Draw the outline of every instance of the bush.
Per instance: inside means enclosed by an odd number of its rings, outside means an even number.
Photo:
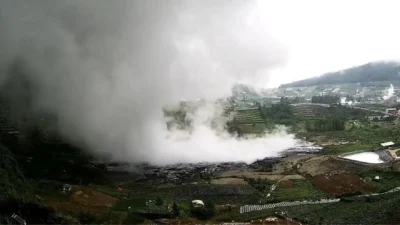
[[[144,222],[145,218],[138,213],[129,213],[126,219],[124,220],[123,224],[142,224]]]
[[[172,206],[172,211],[174,216],[177,217],[178,217],[180,213],[179,210],[179,209],[176,203],[174,202]]]
[[[363,193],[360,191],[354,191],[356,192],[351,192],[345,193],[341,195],[337,196],[337,198],[344,198],[356,196],[360,195]]]
[[[155,201],[155,205],[160,206],[164,205],[163,204],[163,200],[159,197],[157,197]]]
[[[96,221],[96,217],[92,214],[89,212],[78,211],[77,214],[77,218],[78,218],[80,223],[83,224],[92,224]]]

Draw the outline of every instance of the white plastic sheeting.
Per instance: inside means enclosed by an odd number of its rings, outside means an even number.
[[[357,161],[369,163],[376,164],[380,163],[384,163],[384,161],[380,159],[379,155],[377,153],[373,152],[361,152],[363,153],[358,153],[345,156],[343,156],[343,158],[352,160]]]

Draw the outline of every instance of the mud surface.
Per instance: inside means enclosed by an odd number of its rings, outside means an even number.
[[[341,195],[347,193],[361,192],[364,193],[370,193],[375,191],[374,187],[366,183],[359,177],[355,175],[349,174],[340,174],[331,176],[322,175],[318,175],[313,178],[312,183],[316,189],[322,190],[331,196]]]

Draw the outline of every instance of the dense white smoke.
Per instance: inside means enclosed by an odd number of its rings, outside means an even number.
[[[0,70],[2,81],[13,79],[16,74],[11,65],[16,66],[31,83],[33,100],[30,106],[36,111],[49,113],[57,117],[59,131],[73,143],[87,147],[94,153],[111,153],[115,160],[164,164],[178,162],[215,161],[248,161],[273,155],[279,151],[297,144],[296,140],[282,129],[263,138],[239,141],[222,132],[217,133],[203,119],[212,113],[215,107],[206,107],[193,115],[195,129],[190,135],[179,131],[167,132],[162,110],[163,106],[176,103],[182,99],[195,99],[199,97],[210,99],[229,95],[232,83],[238,80],[250,80],[268,76],[268,70],[283,65],[286,60],[286,51],[267,33],[268,27],[264,26],[252,9],[256,6],[253,1],[232,0],[228,1],[190,1],[170,0],[162,1],[120,0],[116,1],[102,0],[69,1],[53,0],[1,0],[0,5],[0,41],[2,48],[0,55]]]
[[[343,105],[349,105],[350,106],[354,104],[355,102],[357,104],[356,100],[354,103],[352,100],[349,100],[348,102],[347,97],[341,97],[340,99],[340,103]]]
[[[385,95],[383,97],[384,100],[389,100],[392,96],[393,98],[394,92],[394,88],[393,84],[390,84],[390,87],[385,90]]]

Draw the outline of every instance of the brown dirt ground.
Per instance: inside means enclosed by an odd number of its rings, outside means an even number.
[[[326,174],[331,173],[331,174],[346,173],[355,173],[363,171],[375,167],[372,165],[365,165],[341,159],[336,157],[328,156],[317,156],[305,161],[300,164],[299,172],[303,174],[307,174],[313,176]]]
[[[116,203],[118,199],[114,197],[105,194],[86,187],[82,187],[78,188],[74,188],[71,190],[73,194],[71,196],[73,201],[83,205],[86,205],[92,207],[103,207],[110,208]]]
[[[280,182],[279,181],[278,188],[288,189],[289,188],[294,188],[294,185],[292,180],[284,180]]]
[[[218,179],[213,179],[211,180],[211,184],[221,184],[219,185],[228,184],[249,184],[242,178],[220,178]]]
[[[354,192],[361,191],[359,192],[369,193],[374,191],[374,187],[366,183],[362,180],[358,176],[350,174],[340,174],[331,176],[322,175],[318,175],[313,178],[312,182],[315,188],[323,191],[329,194],[330,196],[339,195],[346,193]]]
[[[101,216],[107,214],[110,208],[116,203],[118,199],[86,187],[73,187],[71,191],[71,195],[68,201],[61,201],[58,199],[52,197],[48,198],[44,197],[44,203],[48,206],[52,207],[58,211],[68,213],[72,213],[78,211],[76,210],[81,210],[85,212],[91,212],[97,216]]]

